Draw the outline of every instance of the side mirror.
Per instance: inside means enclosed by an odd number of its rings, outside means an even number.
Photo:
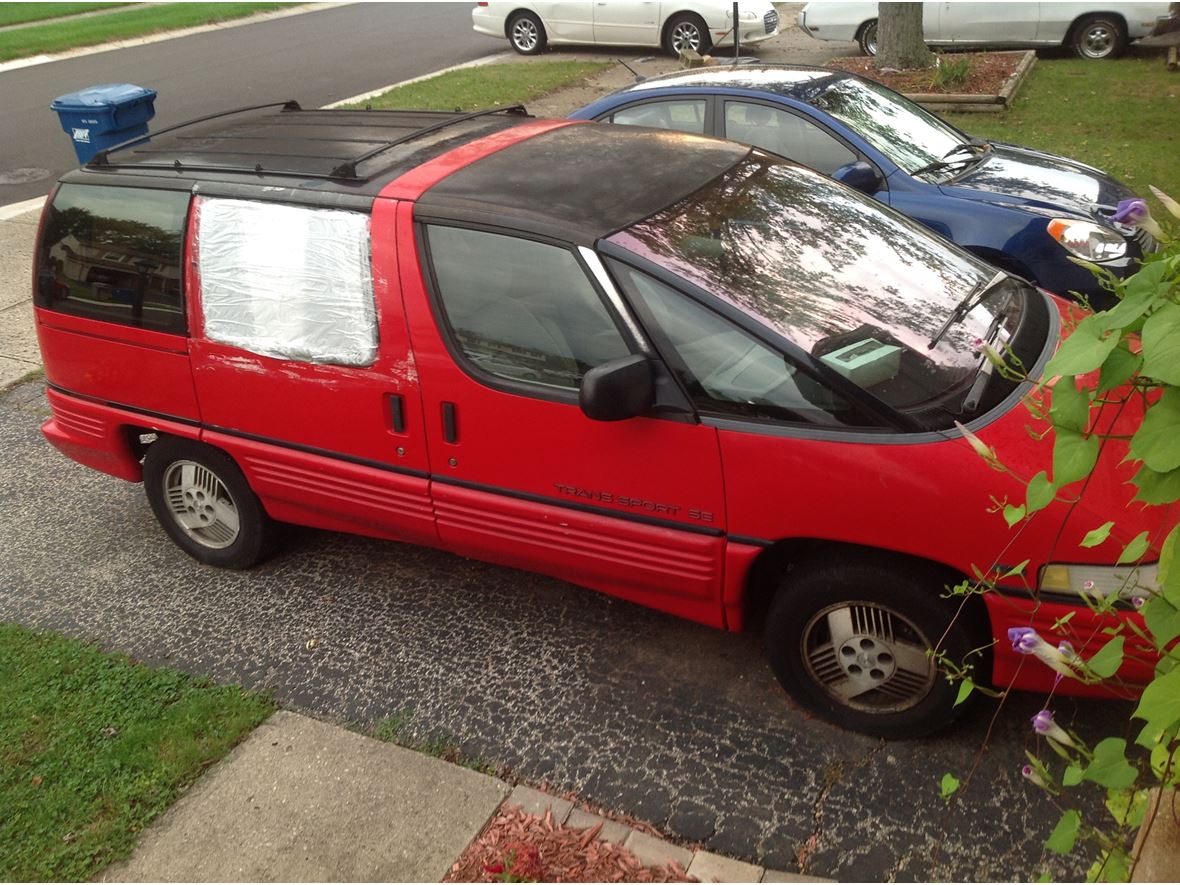
[[[586,416],[597,421],[617,421],[638,416],[651,407],[655,393],[652,364],[643,355],[632,355],[610,361],[589,370],[583,378],[579,394],[579,405]]]
[[[869,195],[876,194],[883,182],[882,177],[872,165],[864,161],[859,161],[839,167],[831,176],[836,180]]]

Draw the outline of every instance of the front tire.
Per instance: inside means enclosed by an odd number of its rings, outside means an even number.
[[[666,51],[673,56],[679,56],[680,52],[686,49],[690,49],[704,55],[712,48],[712,41],[705,23],[701,17],[692,13],[682,13],[672,17],[667,24],[665,29],[664,46]]]
[[[946,679],[926,652],[942,639],[940,649],[953,661],[962,662],[971,648],[970,631],[962,616],[953,621],[954,609],[938,596],[952,578],[938,569],[887,556],[837,559],[831,555],[801,563],[786,576],[770,609],[766,627],[766,651],[772,669],[787,692],[805,708],[845,728],[884,738],[915,738],[949,725],[967,706],[953,706],[958,688]]]
[[[862,54],[871,57],[876,55],[878,50],[878,19],[873,19],[864,23],[860,28],[856,36],[856,40],[861,50]]]
[[[528,12],[522,12],[512,17],[507,26],[507,35],[513,49],[518,53],[524,55],[537,55],[545,50],[547,43],[547,36],[543,25],[538,17]]]
[[[1116,58],[1125,51],[1128,41],[1126,28],[1122,21],[1110,15],[1101,14],[1088,16],[1079,21],[1073,30],[1070,45],[1076,55],[1082,58],[1093,60],[1103,60]]]
[[[193,441],[164,436],[148,447],[143,466],[145,492],[156,518],[174,543],[199,562],[224,568],[245,569],[257,564],[269,554],[275,527],[232,458],[218,449]]]

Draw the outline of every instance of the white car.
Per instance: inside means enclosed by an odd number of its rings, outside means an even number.
[[[631,0],[583,0],[579,2],[515,2],[511,0],[482,0],[472,11],[473,28],[477,32],[508,39],[513,49],[524,55],[539,54],[549,44],[601,44],[639,46],[661,46],[672,55],[689,48],[703,54],[715,46],[733,45],[732,2],[701,0],[674,0],[670,2]],[[770,0],[757,0],[739,5],[738,30],[741,45],[767,39],[779,34],[779,15]]]
[[[1148,35],[1160,19],[1168,16],[1168,3],[996,2],[925,2],[923,6],[924,39],[932,47],[973,47],[977,46],[1030,47],[1067,46],[1083,58],[1100,59],[1117,57],[1130,41]],[[798,16],[799,27],[812,37],[823,40],[857,41],[865,55],[876,55],[878,4],[874,2],[813,2],[806,5]]]

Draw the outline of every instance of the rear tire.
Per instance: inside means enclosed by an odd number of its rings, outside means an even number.
[[[767,615],[766,652],[772,669],[787,692],[805,708],[845,728],[884,738],[916,738],[943,728],[957,718],[968,705],[953,706],[959,686],[949,682],[926,652],[946,634],[940,648],[953,661],[961,663],[973,646],[969,627],[963,615],[951,622],[956,609],[938,597],[952,577],[938,568],[884,555],[836,560],[832,553],[800,563],[784,579]]]
[[[706,54],[712,47],[712,41],[705,22],[700,16],[692,13],[681,13],[672,17],[665,26],[664,48],[671,55],[678,56],[683,49],[691,49],[702,55]]]
[[[856,36],[856,40],[860,47],[862,54],[871,57],[877,55],[878,45],[878,19],[871,19],[863,24],[858,31]]]
[[[547,44],[547,37],[543,25],[538,17],[529,12],[521,12],[513,16],[507,24],[507,36],[513,49],[521,55],[537,55],[543,52]]]
[[[174,543],[199,562],[224,568],[246,569],[263,560],[270,553],[275,527],[233,459],[220,450],[194,441],[164,436],[150,446],[144,458],[143,475],[146,495],[157,520]]]
[[[1128,44],[1127,30],[1123,22],[1117,17],[1105,14],[1085,16],[1074,26],[1069,43],[1075,54],[1082,58],[1094,60],[1103,60],[1116,58],[1124,52]]]

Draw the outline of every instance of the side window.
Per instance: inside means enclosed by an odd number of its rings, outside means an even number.
[[[691,100],[655,101],[630,106],[616,112],[609,118],[611,122],[618,124],[642,126],[687,132],[697,134],[704,134],[705,130],[706,100],[702,99]]]
[[[59,188],[47,215],[37,258],[36,305],[59,312],[162,332],[184,334],[186,327],[182,285],[181,259],[189,197],[188,192],[66,184]]]
[[[837,139],[816,125],[794,114],[762,104],[729,101],[725,102],[725,132],[728,139],[756,146],[817,170],[829,176],[842,166],[857,161],[857,155]]]
[[[206,198],[199,202],[197,248],[206,338],[263,355],[307,362],[359,366],[372,364],[377,353],[377,331],[370,261],[369,216],[363,213],[238,200]]]
[[[629,354],[630,350],[601,298],[572,253],[564,248],[505,235],[458,228],[431,226],[427,229],[430,256],[442,310],[463,354],[481,371],[501,378],[576,391],[586,371],[600,364]]]
[[[782,354],[761,343],[719,315],[659,281],[628,266],[612,261],[610,266],[628,295],[644,305],[676,354],[673,367],[692,399],[702,411],[827,426],[864,426],[868,424],[845,399],[790,363]]]

